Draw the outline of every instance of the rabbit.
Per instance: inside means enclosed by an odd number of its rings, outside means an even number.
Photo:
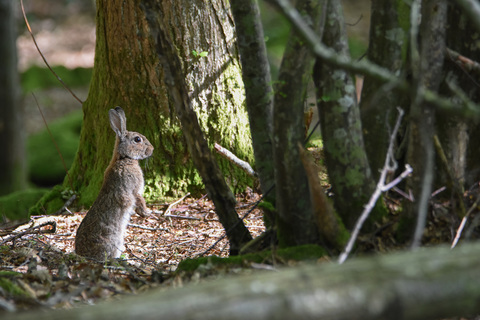
[[[116,140],[112,158],[104,174],[104,181],[98,196],[78,228],[75,239],[75,252],[79,255],[99,261],[112,258],[119,258],[124,249],[124,235],[128,223],[134,211],[143,216],[147,215],[147,207],[143,197],[144,181],[143,174],[138,160],[150,157],[154,149],[152,145],[143,135],[136,132],[127,131],[125,114],[121,106],[109,110],[109,119],[111,127],[116,134]]]

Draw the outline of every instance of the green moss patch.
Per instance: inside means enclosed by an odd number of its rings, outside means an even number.
[[[26,189],[28,190],[19,191],[0,197],[0,221],[7,219],[11,221],[16,220],[29,220],[29,209],[36,204],[39,200],[47,191],[46,189]]]
[[[43,89],[56,86],[62,86],[55,76],[48,68],[36,66],[33,66],[21,74],[21,84],[24,92],[29,92],[40,89]],[[69,69],[63,66],[56,66],[52,68],[61,79],[71,87],[85,86],[89,84],[92,74],[92,68],[81,68]]]
[[[67,199],[71,196],[72,192],[63,188],[61,185],[57,185],[51,190],[43,195],[35,205],[31,207],[29,213],[32,215],[39,215],[50,214],[54,213],[60,209],[64,204]]]
[[[66,173],[59,154],[53,141],[46,129],[29,137],[27,143],[29,179],[38,186],[51,186],[62,182]],[[80,132],[82,123],[83,113],[79,110],[50,124],[49,129],[63,157],[63,158],[68,169],[73,162],[76,153],[78,148]]]
[[[20,297],[25,296],[29,296],[22,288],[15,283],[14,279],[23,276],[19,273],[10,271],[0,271],[0,287],[7,295]]]
[[[197,270],[201,266],[207,265],[235,267],[248,265],[250,263],[266,263],[271,262],[272,257],[281,262],[292,260],[295,261],[302,261],[315,260],[328,254],[326,252],[322,247],[315,245],[304,245],[300,246],[285,248],[276,250],[274,254],[271,250],[237,256],[233,256],[225,258],[214,256],[202,257],[194,259],[186,259],[180,262],[176,271],[185,271],[189,272]]]

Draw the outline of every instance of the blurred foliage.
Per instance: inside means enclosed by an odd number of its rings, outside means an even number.
[[[32,66],[21,74],[21,83],[24,94],[35,90],[61,86],[61,84],[48,68],[36,66]],[[81,68],[69,69],[63,66],[56,66],[52,68],[59,77],[70,87],[87,86],[90,82],[93,69],[91,68]]]
[[[50,186],[58,183],[62,183],[66,173],[57,150],[47,129],[44,130],[29,137],[27,141],[28,167],[28,172],[30,180],[37,185],[42,186]],[[50,131],[65,161],[67,168],[69,168],[73,162],[79,143],[79,138],[83,116],[82,110],[78,110],[66,116],[51,123],[49,126]]]
[[[0,223],[4,222],[5,218],[11,221],[27,221],[29,218],[29,208],[35,205],[48,190],[46,189],[31,188],[25,190],[19,191],[0,197]]]
[[[272,79],[277,79],[278,72],[290,31],[291,26],[287,19],[274,7],[263,1],[259,2],[261,17],[263,25],[268,57],[271,69]],[[352,59],[359,59],[367,52],[367,45],[364,40],[354,37],[350,37],[349,43]]]
[[[259,4],[264,32],[265,42],[266,42],[268,58],[270,62],[271,71],[272,75],[272,79],[276,79],[283,54],[289,35],[291,26],[287,19],[272,6],[260,0]]]

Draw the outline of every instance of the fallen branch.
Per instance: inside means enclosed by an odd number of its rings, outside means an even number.
[[[163,215],[164,217],[173,218],[181,219],[192,220],[200,220],[198,221],[202,220],[202,219],[195,217],[186,216],[174,215],[170,214],[168,215]]]
[[[228,150],[217,143],[215,143],[214,147],[217,152],[221,155],[244,171],[251,176],[256,177],[258,177],[256,173],[252,168],[249,163],[240,159],[234,154]]]
[[[58,211],[53,214],[54,215],[59,215],[63,213],[64,211],[69,211],[67,212],[71,213],[70,210],[68,210],[68,206],[70,206],[75,200],[77,196],[76,194],[73,194]]]
[[[39,224],[35,225],[36,222],[37,221],[33,220],[30,222],[32,226],[27,228],[26,230],[13,234],[5,239],[1,242],[0,241],[0,245],[4,244],[22,237],[25,235],[30,234],[36,234],[55,233],[56,231],[56,221],[52,220],[48,220]],[[51,226],[51,229],[43,230],[40,229],[47,226]],[[15,230],[21,229],[23,227],[20,227]]]
[[[140,225],[136,224],[133,224],[129,223],[128,226],[129,227],[137,228],[150,231],[168,231],[168,229],[164,228],[153,228]]]
[[[137,295],[124,296],[120,299],[95,305],[61,310],[34,311],[5,315],[9,320],[34,319],[101,319],[105,320],[128,319],[147,319],[156,318],[181,320],[194,318],[198,320],[209,319],[229,320],[246,319],[252,320],[269,319],[334,319],[339,320],[396,319],[407,320],[458,318],[471,316],[480,313],[480,255],[480,243],[463,245],[454,251],[445,246],[357,259],[340,266],[334,263],[310,264],[281,269],[276,272],[255,272],[193,283],[178,287],[153,289]]]
[[[190,193],[188,193],[176,201],[170,204],[167,208],[163,214],[164,216],[169,214],[173,208],[174,207],[179,203],[183,201],[184,199],[190,195]]]

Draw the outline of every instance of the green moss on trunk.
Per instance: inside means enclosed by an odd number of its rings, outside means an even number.
[[[97,0],[97,37],[94,69],[88,97],[83,106],[84,116],[79,148],[69,173],[72,179],[73,189],[79,196],[78,205],[89,207],[96,197],[103,181],[103,174],[111,158],[115,135],[108,122],[108,110],[119,105],[125,110],[127,118],[127,129],[144,134],[155,147],[153,156],[142,163],[145,179],[145,197],[147,201],[160,201],[165,198],[178,197],[187,192],[198,194],[203,190],[203,184],[190,159],[179,123],[173,113],[163,80],[163,74],[139,0],[126,2],[118,0],[113,1]],[[227,19],[229,13],[223,11],[228,5],[222,1],[170,1],[161,2],[162,12],[158,12],[164,22],[168,24],[187,74],[185,75],[199,120],[210,144],[216,142],[227,148],[241,158],[249,162],[253,161],[247,115],[245,110],[243,86],[236,48],[232,43],[234,28],[231,17]],[[252,184],[252,179],[226,160],[219,159],[221,168],[233,190],[237,192]],[[207,56],[196,58],[192,56],[192,50],[209,52]],[[65,179],[64,189],[72,188]],[[221,16],[226,19],[216,19]]]

